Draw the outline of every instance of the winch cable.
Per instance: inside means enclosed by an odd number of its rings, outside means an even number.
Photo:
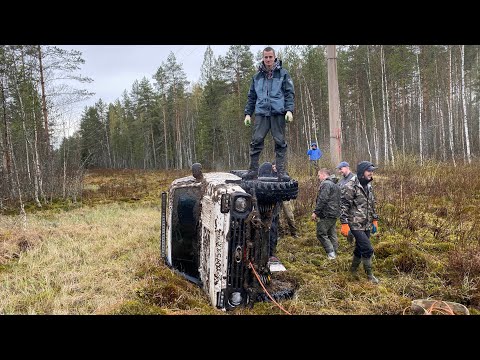
[[[293,315],[290,313],[286,310],[278,303],[272,297],[264,286],[262,281],[261,280],[252,263],[249,261],[250,266],[252,269],[257,279],[265,292],[272,302],[284,312],[289,315]]]
[[[449,305],[449,304],[443,301],[434,301],[431,306],[427,309],[419,305],[422,309],[424,311],[424,315],[434,315],[434,311],[438,312],[438,313],[446,315],[456,315],[453,310]],[[444,304],[446,307],[446,309],[440,306],[436,306],[437,303]],[[405,315],[406,311],[410,306],[403,310],[403,314]]]

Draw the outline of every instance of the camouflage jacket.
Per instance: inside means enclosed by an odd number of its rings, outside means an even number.
[[[348,223],[351,230],[371,230],[372,222],[378,219],[375,209],[375,201],[372,184],[367,184],[367,193],[360,183],[356,175],[354,175],[341,189],[341,212],[340,219],[341,223]]]
[[[346,176],[348,177],[344,177],[342,176],[338,182],[338,185],[341,187],[343,187],[347,182],[351,180],[351,178],[355,175],[353,174],[355,173],[351,172]]]

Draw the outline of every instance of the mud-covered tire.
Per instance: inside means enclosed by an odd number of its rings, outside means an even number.
[[[232,170],[229,172],[240,177],[241,178],[248,173],[248,170]]]
[[[298,188],[298,183],[295,179],[288,182],[280,182],[276,181],[276,178],[259,178],[256,180],[244,180],[240,185],[248,193],[252,194],[254,188],[257,199],[262,202],[267,202],[288,201],[297,198],[299,189]]]
[[[287,278],[284,276],[273,276],[272,274],[272,279],[268,285],[265,285],[268,292],[272,297],[276,301],[280,301],[290,299],[293,297],[298,287],[297,281]],[[267,295],[263,290],[256,295],[256,301],[263,302],[268,302],[272,300]]]
[[[258,179],[252,180],[243,180],[243,176],[247,174],[249,170],[232,170],[229,172],[242,178],[241,186],[247,193],[253,194],[253,189],[255,189],[257,199],[261,202],[268,202],[287,201],[298,198],[298,182],[293,179],[287,182],[279,182],[276,177],[258,177]]]

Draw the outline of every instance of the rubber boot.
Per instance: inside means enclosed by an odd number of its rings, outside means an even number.
[[[286,172],[285,168],[285,164],[283,160],[281,161],[276,161],[276,165],[278,174],[278,181],[283,182],[288,182],[292,179],[289,176]]]
[[[378,284],[379,282],[379,280],[373,275],[372,268],[372,257],[366,258],[361,257],[363,258],[361,259],[366,273],[369,281],[373,283],[374,284]]]
[[[355,279],[358,280],[359,280],[358,272],[357,271],[359,266],[361,262],[361,258],[356,256],[357,255],[353,255],[352,261],[350,269],[350,272]]]
[[[259,156],[253,156],[251,157],[250,166],[248,172],[242,178],[245,180],[251,180],[256,179],[258,178],[259,160]]]

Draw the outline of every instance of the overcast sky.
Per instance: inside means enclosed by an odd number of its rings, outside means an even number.
[[[92,98],[78,105],[81,109],[92,105],[100,99],[107,103],[111,103],[121,96],[125,88],[129,93],[135,80],[140,80],[144,77],[152,81],[152,77],[160,65],[166,61],[170,51],[174,53],[178,63],[183,64],[183,69],[187,76],[187,80],[191,82],[199,82],[200,71],[207,45],[57,45],[58,47],[69,50],[75,49],[81,51],[85,62],[80,73],[93,79],[92,83],[83,85],[87,90],[96,93]],[[226,54],[230,45],[210,45],[215,56]],[[253,55],[262,50],[268,45],[252,45],[251,48]],[[276,51],[284,46],[276,45],[271,45]]]

